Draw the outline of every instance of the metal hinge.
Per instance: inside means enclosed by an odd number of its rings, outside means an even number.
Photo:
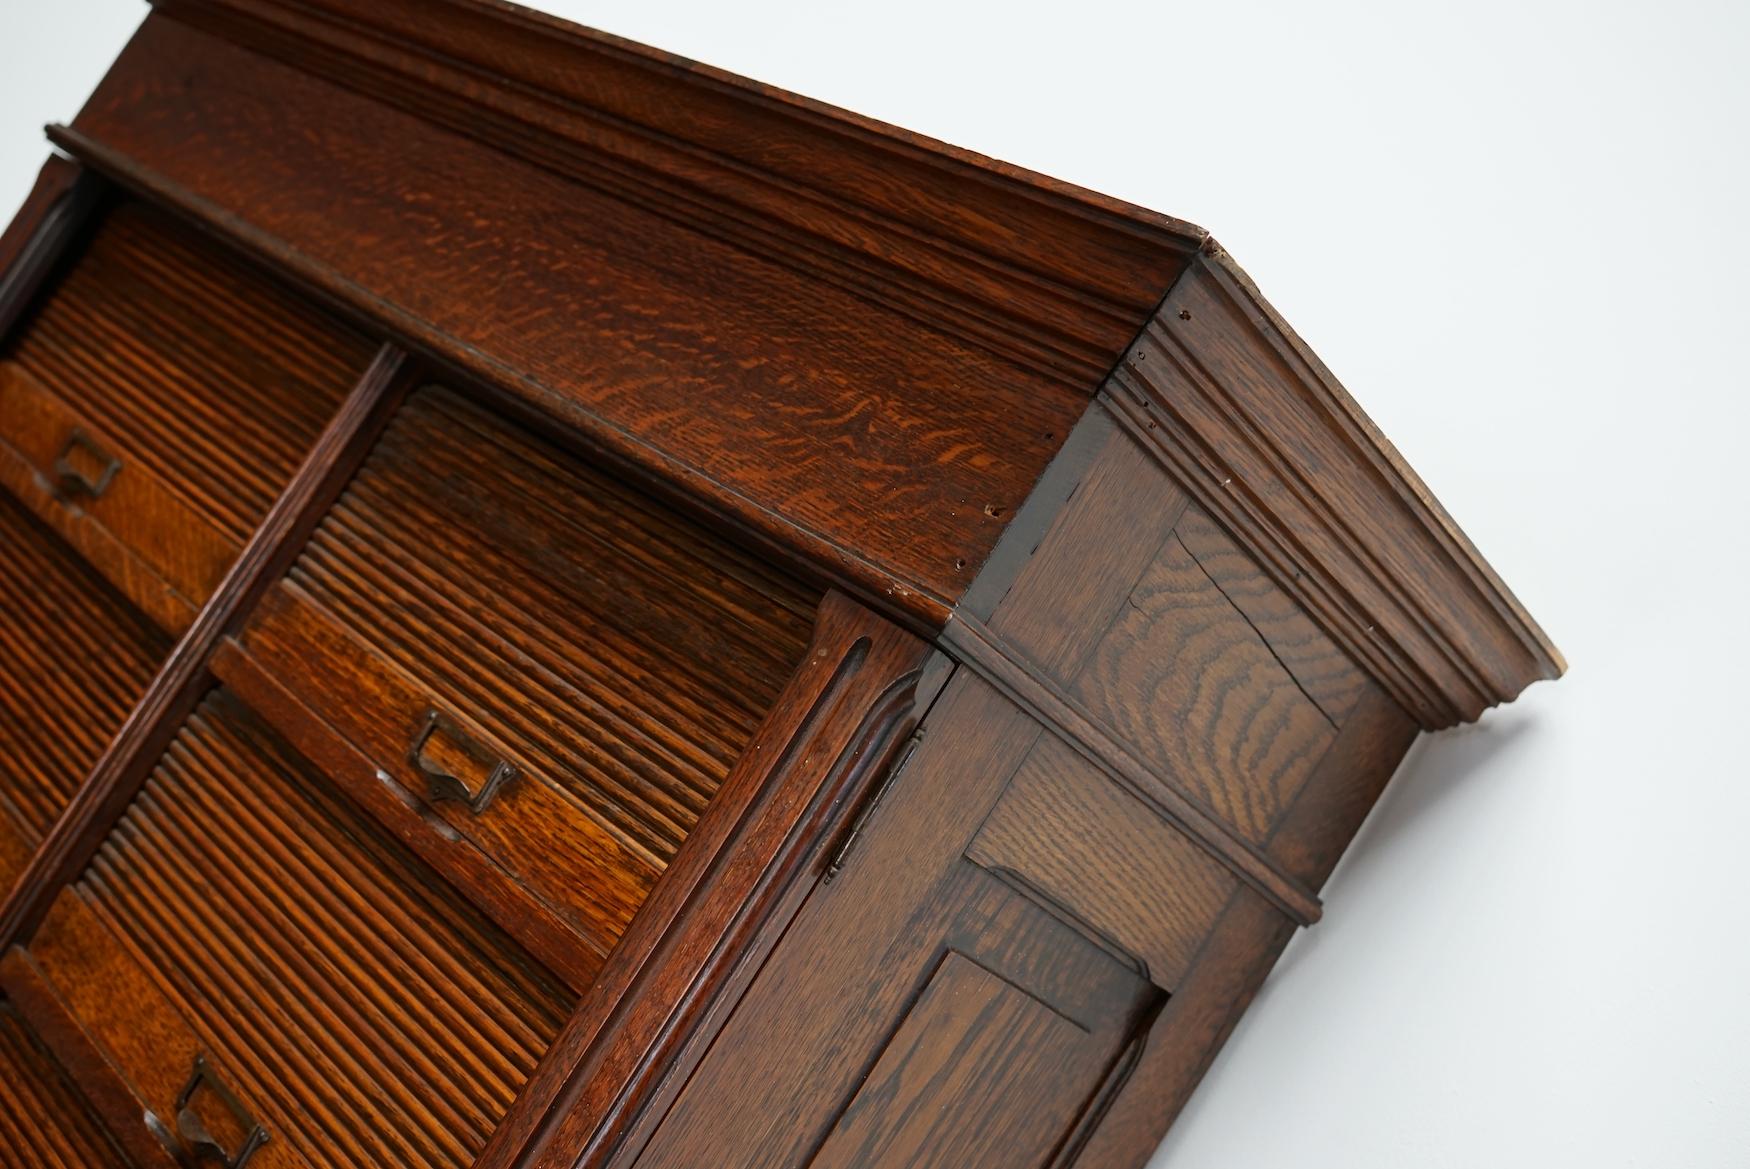
[[[843,870],[848,858],[863,835],[875,812],[888,792],[910,761],[924,734],[921,728],[912,734],[896,760],[857,815],[844,839],[824,870],[822,884],[830,884]]]

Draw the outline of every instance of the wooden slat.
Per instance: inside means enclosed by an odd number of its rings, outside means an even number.
[[[154,673],[170,651],[170,642],[12,498],[0,492],[0,888],[10,888],[136,703],[145,695]]]
[[[179,726],[209,686],[211,657],[225,633],[283,570],[369,448],[407,388],[400,376],[405,355],[387,345],[340,409],[196,621],[180,641],[43,844],[0,911],[0,948],[27,940],[59,889],[81,872],[105,834],[127,806]]]
[[[133,1045],[131,1032],[102,996],[117,985],[94,960],[124,948],[162,993],[274,1138],[310,1165],[345,1163],[425,1167],[469,1165],[560,1027],[574,997],[495,926],[460,902],[432,872],[381,832],[228,693],[220,690],[198,707],[72,891],[90,909],[78,930],[46,927],[30,949],[46,975],[135,1082],[155,1081],[161,1091],[187,1077],[190,1052],[156,1052]],[[163,1117],[175,1112],[156,1095],[148,1102]]]
[[[506,745],[658,867],[672,857],[802,656],[820,595],[763,566],[706,529],[683,519],[447,390],[430,386],[415,394],[313,536],[281,588],[284,606],[322,614],[502,745]],[[336,695],[319,669],[298,680],[366,719],[370,703]],[[291,611],[263,619],[284,643],[299,627]],[[397,756],[406,752],[406,719],[386,733]],[[296,643],[281,660],[295,667]]]
[[[276,288],[231,256],[136,203],[124,202],[106,214],[70,269],[33,313],[4,354],[107,436],[122,462],[149,468],[238,547],[246,541],[372,357],[369,341]]]
[[[113,1169],[124,1157],[112,1143],[71,1082],[10,1005],[0,1003],[0,1169]]]

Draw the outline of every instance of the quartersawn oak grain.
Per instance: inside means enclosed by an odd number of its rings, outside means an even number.
[[[82,163],[53,162],[0,246],[0,516],[17,510],[15,661],[0,652],[0,694],[33,697],[10,727],[35,819],[51,818],[0,917],[0,1059],[82,1096],[23,1131],[33,1141],[80,1116],[144,1169],[189,1163],[177,1100],[196,1061],[244,1102],[234,1117],[209,1084],[193,1109],[227,1147],[268,1126],[254,1169],[344,1163],[518,1169],[972,1166],[1135,1169],[1145,1161],[1296,927],[1319,919],[1318,891],[1419,730],[1469,718],[1561,669],[1560,656],[1353,401],[1201,229],[493,0],[163,0],[76,123],[50,133]],[[93,766],[84,764],[148,670],[104,642],[135,617],[110,589],[183,638]],[[66,613],[33,607],[32,586],[52,577]]]
[[[372,357],[369,341],[293,298],[237,259],[138,203],[123,200],[101,214],[63,273],[0,351],[0,481],[89,555],[131,599],[175,634],[186,630]],[[99,491],[66,486],[61,464],[76,452],[75,469]]]
[[[847,573],[859,588],[935,624],[968,582],[1083,406],[1085,395],[821,283],[658,217],[635,203],[589,196],[557,175],[355,94],[156,16],[146,26],[73,128],[92,142],[129,143],[128,167],[147,167],[161,195],[187,194],[211,210],[247,245],[480,379],[526,396],[620,454],[665,476],[681,475],[725,511]],[[266,172],[238,165],[266,137],[303,152]]]
[[[342,1161],[443,1166],[469,1166],[559,1027],[572,997],[487,921],[458,907],[414,858],[380,834],[235,700],[220,690],[198,708],[78,883],[62,894],[88,907],[63,929],[47,929],[30,944],[33,958],[100,1046],[123,1045],[112,1055],[149,1094],[145,1105],[161,1116],[174,1116],[172,1095],[188,1075],[190,1047],[135,1048],[131,1017],[155,1008],[219,1061],[234,1088],[281,1145],[312,1166]],[[138,1004],[110,1000],[119,986],[90,963],[124,961],[124,951],[148,973],[153,987]]]

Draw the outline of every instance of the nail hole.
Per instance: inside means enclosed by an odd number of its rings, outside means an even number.
[[[1186,309],[1181,309],[1178,314],[1181,320],[1188,321],[1192,319],[1192,315],[1190,311]]]
[[[957,570],[964,570],[967,562],[964,558],[957,558],[954,563]]]

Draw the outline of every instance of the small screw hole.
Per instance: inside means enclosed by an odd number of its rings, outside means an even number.
[[[1186,309],[1181,309],[1178,314],[1178,315],[1181,320],[1188,321],[1192,319],[1192,315],[1190,311]]]

